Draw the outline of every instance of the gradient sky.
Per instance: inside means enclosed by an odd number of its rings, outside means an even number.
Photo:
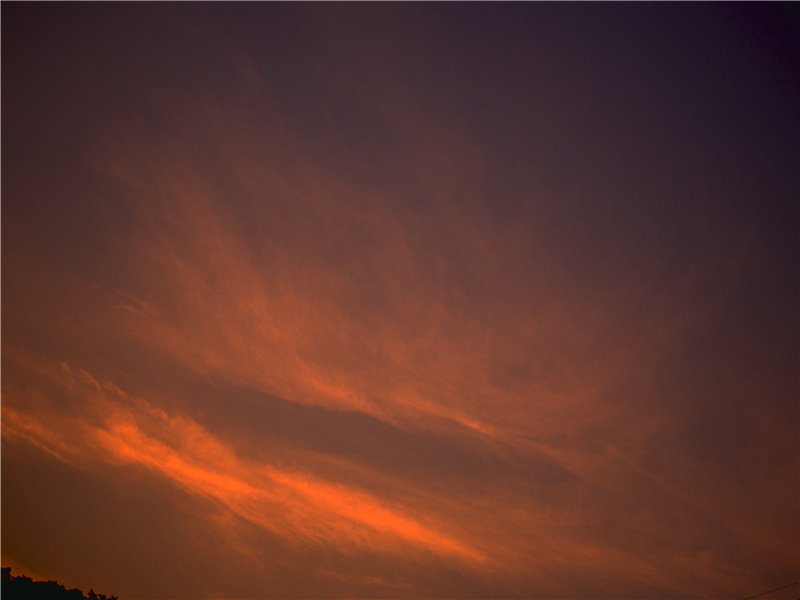
[[[799,5],[703,4],[56,4],[2,3],[2,560],[14,572],[127,598],[743,598],[800,579],[798,220],[800,124]],[[794,587],[769,597],[797,597]]]

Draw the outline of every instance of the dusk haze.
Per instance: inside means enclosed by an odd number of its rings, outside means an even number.
[[[20,575],[130,600],[279,599],[797,599],[800,595],[800,15],[799,3],[358,2],[104,3],[2,2],[2,482],[1,565]]]

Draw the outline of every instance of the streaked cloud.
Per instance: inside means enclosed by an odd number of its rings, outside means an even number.
[[[301,536],[320,543],[344,545],[364,545],[376,551],[390,551],[399,541],[420,545],[431,552],[484,563],[485,557],[465,544],[429,529],[401,511],[383,505],[379,499],[344,485],[324,481],[304,473],[278,470],[267,464],[252,464],[237,458],[231,449],[222,444],[195,422],[184,417],[171,416],[142,399],[132,399],[111,383],[100,383],[85,371],[75,371],[62,362],[59,366],[41,367],[39,372],[81,403],[81,413],[69,415],[54,413],[32,417],[9,406],[19,402],[13,393],[7,399],[3,414],[3,435],[11,440],[23,439],[71,466],[82,466],[93,461],[102,461],[114,464],[134,463],[165,477],[194,494],[204,496],[223,506],[237,516],[283,537],[294,538]]]
[[[250,7],[271,17],[257,37],[222,9],[149,8],[150,22],[128,7],[108,16],[109,53],[95,51],[96,36],[62,56],[44,47],[65,75],[42,77],[68,93],[52,124],[59,136],[96,119],[50,179],[29,177],[22,163],[4,184],[3,335],[2,439],[12,505],[29,516],[46,512],[47,501],[32,491],[39,481],[61,481],[64,495],[78,497],[81,483],[98,495],[64,509],[63,520],[138,523],[112,527],[138,557],[154,534],[161,545],[137,561],[153,581],[126,580],[122,561],[91,547],[84,561],[24,541],[23,521],[4,536],[4,555],[16,565],[70,564],[60,572],[114,574],[120,596],[335,597],[719,597],[767,587],[790,574],[796,556],[798,496],[796,442],[796,361],[787,358],[797,317],[775,214],[779,200],[753,201],[766,164],[728,152],[731,145],[778,139],[766,121],[760,133],[723,127],[751,106],[727,94],[741,86],[721,76],[703,83],[710,98],[726,98],[716,121],[660,80],[623,94],[655,50],[634,31],[622,39],[649,50],[619,66],[620,78],[600,87],[592,57],[572,51],[542,30],[530,40],[508,24],[509,37],[462,74],[468,22],[454,25],[436,9],[353,8]],[[32,135],[20,97],[45,98],[32,83],[9,107],[13,141]],[[593,47],[595,31],[573,15],[584,46]],[[31,540],[65,528],[40,521]],[[592,101],[575,92],[580,81],[599,89]],[[694,134],[674,125],[683,114],[698,122]],[[94,96],[64,82],[80,76]],[[519,47],[524,69],[508,62]],[[146,31],[152,44],[128,43]],[[597,50],[600,67],[615,52]],[[172,571],[189,585],[167,582]],[[560,21],[543,7],[541,19]]]

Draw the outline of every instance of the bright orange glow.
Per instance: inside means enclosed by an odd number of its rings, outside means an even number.
[[[171,417],[142,400],[135,400],[135,411],[114,402],[125,394],[111,383],[101,384],[85,371],[75,371],[63,362],[57,367],[40,367],[39,373],[50,377],[52,382],[62,385],[72,393],[91,401],[97,425],[88,425],[76,416],[53,416],[43,422],[3,405],[3,434],[11,439],[22,438],[70,465],[89,458],[114,463],[134,463],[156,472],[188,490],[213,500],[240,517],[276,533],[294,538],[299,534],[329,544],[366,544],[375,550],[392,552],[395,539],[419,545],[429,551],[473,561],[484,561],[485,557],[465,544],[429,529],[396,509],[387,508],[376,498],[343,485],[327,483],[300,473],[283,472],[268,465],[244,461],[193,421],[180,417]],[[274,517],[280,514],[280,524]]]

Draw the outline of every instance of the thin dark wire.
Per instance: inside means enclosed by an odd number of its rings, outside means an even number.
[[[777,591],[796,585],[800,584],[800,581],[798,581],[793,583],[764,592],[744,599],[745,600],[751,600],[771,593]]]

